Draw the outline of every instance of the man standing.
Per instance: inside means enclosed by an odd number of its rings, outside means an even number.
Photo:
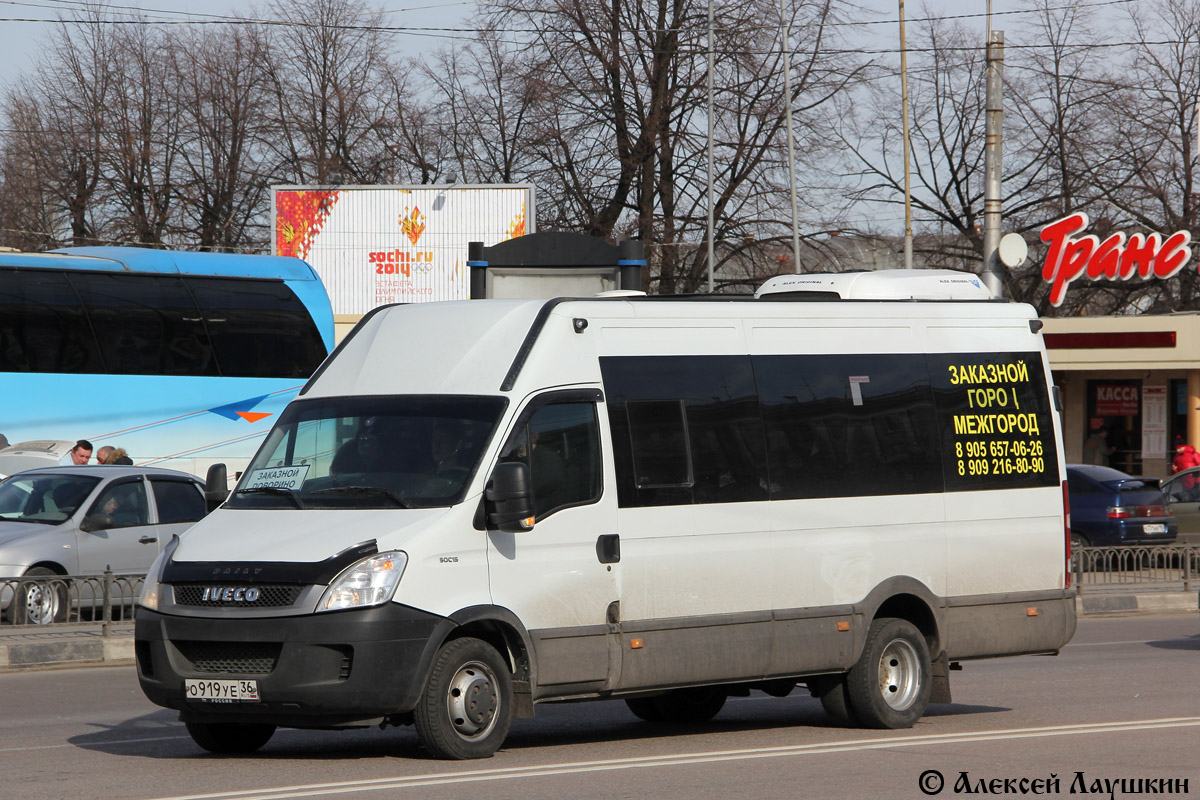
[[[91,457],[93,450],[93,445],[87,440],[78,440],[70,452],[71,460],[74,465],[86,465]]]

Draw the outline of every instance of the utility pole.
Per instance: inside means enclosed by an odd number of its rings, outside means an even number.
[[[990,31],[987,44],[985,176],[983,259],[982,279],[995,299],[1003,296],[1003,268],[998,255],[1002,224],[1002,131],[1004,31]]]
[[[899,16],[901,82],[902,93],[903,143],[905,227],[904,248],[904,269],[913,269],[913,241],[911,195],[910,140],[905,25],[904,0],[898,0]]]
[[[785,0],[780,0],[780,12],[783,28],[781,46],[783,51],[784,93],[787,142],[788,167],[792,212],[792,247],[795,273],[801,273],[800,254],[798,230],[798,206],[795,176],[795,166],[790,67],[791,36],[790,23],[785,10]]]
[[[714,21],[713,0],[708,1],[707,65],[707,206],[707,290],[710,295],[714,292],[714,186],[713,147],[714,127],[713,116],[714,112],[713,87],[714,55]]]

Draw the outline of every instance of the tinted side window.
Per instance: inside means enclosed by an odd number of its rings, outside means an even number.
[[[773,499],[860,496],[937,492],[943,489],[942,469],[934,410],[924,355],[870,355],[761,355],[753,358],[766,431]]]
[[[93,334],[75,291],[62,272],[43,270],[0,270],[0,372],[95,373],[104,371]]]
[[[202,320],[181,279],[173,276],[164,276],[73,273],[70,278],[85,306],[102,350],[107,372],[117,374],[218,375]]]
[[[601,491],[601,461],[595,405],[589,402],[564,402],[549,404],[538,409],[510,439],[500,461],[522,461],[529,466],[534,496],[535,518],[541,519],[558,509],[598,501]]]
[[[89,514],[103,513],[112,516],[116,528],[138,526],[148,524],[148,507],[143,481],[139,479],[105,487],[89,511]]]
[[[690,487],[694,485],[693,468],[687,430],[685,405],[682,400],[651,401],[629,401],[626,406],[632,452],[634,481],[638,489],[676,487]]]
[[[155,499],[159,522],[164,524],[195,521],[204,517],[206,513],[206,503],[201,492],[195,485],[181,481],[159,480],[152,479],[151,484]]]
[[[654,356],[650,357],[607,357],[599,359],[608,401],[620,506],[625,507],[768,500],[768,480],[762,423],[749,356]]]
[[[283,282],[190,277],[185,279],[203,313],[223,376],[308,378],[327,354],[316,325],[296,295]]]

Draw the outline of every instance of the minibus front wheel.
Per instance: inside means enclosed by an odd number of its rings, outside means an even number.
[[[503,658],[492,646],[479,639],[467,637],[453,640],[445,644],[435,656],[424,692],[414,711],[414,722],[422,743],[435,757],[456,760],[490,757],[502,744],[508,733],[513,708],[511,675]]]
[[[276,730],[276,725],[264,723],[221,723],[187,722],[186,729],[195,743],[207,751],[218,754],[247,754],[255,752],[268,742]]]

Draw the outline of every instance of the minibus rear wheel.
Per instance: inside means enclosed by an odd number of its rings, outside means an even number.
[[[869,728],[894,729],[911,727],[923,714],[929,701],[932,685],[932,670],[928,645],[923,635],[907,620],[892,618],[877,618],[871,622],[861,657],[847,675],[848,698],[862,725]]]
[[[218,723],[186,722],[186,729],[197,745],[210,752],[218,754],[248,754],[257,751],[269,741],[276,729],[276,725],[264,723]]]
[[[655,723],[700,724],[710,721],[720,712],[726,702],[727,694],[721,689],[709,687],[698,687],[675,690],[659,696],[626,699],[626,704],[633,713],[642,720]]]
[[[414,711],[414,722],[422,743],[435,757],[456,760],[491,757],[502,744],[508,733],[513,707],[511,677],[506,662],[492,646],[477,638],[462,638],[450,641],[441,648],[435,656],[424,693]]]

